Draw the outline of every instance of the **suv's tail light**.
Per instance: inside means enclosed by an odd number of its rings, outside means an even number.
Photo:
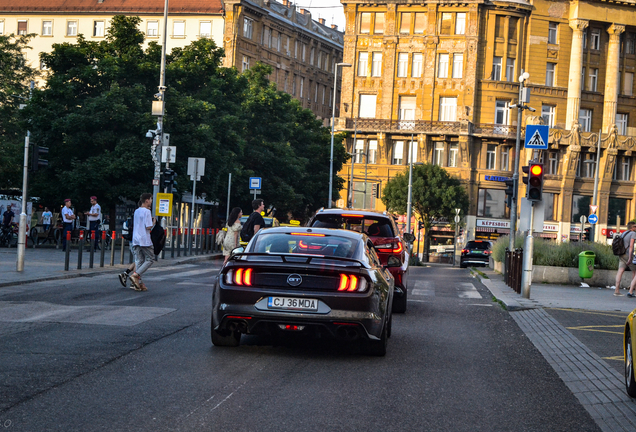
[[[462,249],[461,253],[463,254],[468,253],[469,253],[469,250],[467,249]]]
[[[484,250],[485,254],[492,254],[492,251],[490,250],[485,250],[485,252]]]
[[[341,274],[338,289],[338,291],[354,292],[355,291],[360,292],[364,292],[367,286],[366,279],[362,277],[355,275],[351,275]]]
[[[377,245],[375,245],[375,247],[378,252],[387,253],[393,253],[398,254],[402,252],[403,248],[402,244],[399,240],[396,245],[396,243],[389,243]]]
[[[252,286],[252,275],[253,269],[249,268],[239,268],[237,269],[232,269],[227,272],[225,276],[225,283],[231,285],[248,286]]]

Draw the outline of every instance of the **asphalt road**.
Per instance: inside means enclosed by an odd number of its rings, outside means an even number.
[[[244,336],[239,348],[219,348],[211,346],[209,330],[210,287],[216,273],[212,263],[158,269],[145,277],[149,292],[141,293],[122,288],[114,275],[0,288],[0,425],[8,431],[350,431],[597,431],[597,426],[509,316],[492,298],[485,288],[469,276],[469,271],[444,267],[412,268],[409,308],[405,315],[395,315],[386,358],[365,357],[356,345],[328,341],[287,339],[275,347],[266,339]]]

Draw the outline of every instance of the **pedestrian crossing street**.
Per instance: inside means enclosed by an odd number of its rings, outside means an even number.
[[[423,301],[430,300],[434,297],[456,297],[464,299],[482,299],[482,296],[472,283],[454,283],[454,291],[452,286],[442,287],[436,286],[433,281],[423,280],[418,280],[411,283],[412,289],[410,290],[409,301]]]

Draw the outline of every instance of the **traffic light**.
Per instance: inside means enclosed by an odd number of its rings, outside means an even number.
[[[175,183],[174,179],[175,177],[175,173],[173,169],[167,168],[163,173],[163,185],[167,192],[168,193],[172,193],[173,191],[173,187]]]
[[[543,177],[544,172],[543,168],[543,164],[534,162],[529,164],[529,174],[527,192],[526,198],[530,201],[542,201]]]
[[[424,229],[424,222],[420,221],[418,221],[418,230],[420,230],[420,231]]]
[[[510,179],[505,181],[507,188],[505,192],[506,196],[506,206],[510,208],[512,207],[512,201],[514,197],[514,180]]]
[[[522,169],[522,171],[524,175],[522,178],[522,182],[527,185],[528,185],[528,176],[527,176],[529,173],[529,166],[523,166]]]
[[[45,147],[41,147],[34,144],[32,154],[30,170],[32,172],[36,172],[39,167],[44,167],[48,166],[48,160],[40,159],[41,156],[48,154],[49,148]]]
[[[589,241],[591,237],[591,231],[590,227],[588,227],[584,229],[584,233],[585,239]]]

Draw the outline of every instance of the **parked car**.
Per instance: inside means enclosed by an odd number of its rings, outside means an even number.
[[[361,339],[367,354],[382,356],[386,353],[387,341],[391,334],[393,290],[394,281],[387,267],[381,264],[372,242],[365,234],[342,230],[290,227],[278,227],[260,231],[251,239],[246,248],[237,248],[222,269],[213,289],[212,302],[211,333],[212,343],[217,346],[239,346],[241,334],[256,334],[275,335],[282,333],[329,336],[346,340]],[[396,257],[388,262],[388,267],[402,265]]]
[[[468,242],[461,252],[460,263],[460,267],[464,268],[470,265],[488,266],[489,262],[489,258],[492,252],[491,248],[491,244],[489,241],[479,240],[473,240]]]
[[[400,260],[401,266],[391,268],[391,272],[395,280],[395,297],[393,305],[393,313],[405,313],[407,306],[409,259],[409,248],[407,242],[412,242],[415,238],[411,233],[403,236],[408,238],[406,242],[401,236],[393,218],[385,212],[380,212],[369,210],[357,210],[333,208],[319,210],[309,221],[307,226],[319,228],[333,228],[350,230],[366,234],[372,241],[382,264],[387,265],[389,257],[396,257]]]
[[[624,329],[624,364],[626,392],[631,398],[636,398],[636,386],[634,366],[634,353],[636,341],[634,339],[634,316],[636,312],[636,308],[628,315]]]

